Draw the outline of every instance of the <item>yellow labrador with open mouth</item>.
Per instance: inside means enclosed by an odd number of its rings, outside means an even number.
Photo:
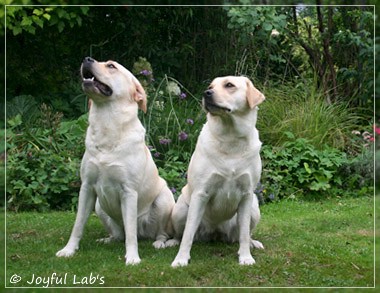
[[[207,121],[201,132],[193,155],[190,162],[188,173],[188,182],[173,209],[172,216],[172,221],[175,231],[175,239],[167,241],[167,246],[177,245],[182,235],[182,240],[178,254],[172,264],[173,267],[186,266],[190,259],[190,252],[193,240],[208,240],[217,238],[230,242],[239,241],[240,247],[238,252],[240,265],[250,265],[255,263],[250,251],[250,247],[263,248],[261,242],[251,239],[251,231],[260,220],[260,212],[257,198],[253,191],[260,179],[262,165],[259,153],[261,144],[256,124],[258,109],[257,105],[264,101],[264,95],[254,87],[251,81],[244,77],[228,76],[214,79],[208,89],[204,92],[203,105],[207,113]]]
[[[81,74],[83,78],[83,90],[90,98],[92,102],[89,115],[89,125],[86,136],[86,149],[81,166],[81,177],[82,183],[79,196],[78,210],[74,226],[69,240],[66,246],[55,254],[60,257],[71,257],[78,248],[85,224],[95,205],[96,212],[110,234],[110,238],[100,239],[104,242],[125,239],[126,247],[126,264],[138,264],[140,260],[138,249],[137,238],[144,238],[154,239],[154,247],[163,248],[168,237],[168,232],[172,208],[175,202],[174,198],[165,181],[158,175],[158,171],[149,151],[145,144],[145,130],[138,118],[138,107],[146,112],[146,94],[140,83],[126,68],[114,61],[99,62],[87,56],[81,65]]]

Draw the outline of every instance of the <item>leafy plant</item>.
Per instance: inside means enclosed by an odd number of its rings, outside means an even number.
[[[28,210],[67,209],[76,207],[80,183],[79,173],[80,159],[84,150],[84,133],[87,126],[87,119],[85,115],[77,120],[66,122],[61,122],[62,114],[53,112],[50,107],[42,104],[42,110],[38,119],[30,125],[25,125],[20,114],[8,120],[7,142],[8,146],[7,159],[7,175],[8,179],[7,192],[8,208],[12,210]]]
[[[41,30],[46,24],[50,26],[56,26],[60,34],[62,32],[67,24],[72,28],[76,25],[82,25],[82,19],[81,15],[86,15],[90,7],[83,6],[75,7],[56,7],[52,6],[48,7],[20,6],[8,6],[6,15],[7,19],[7,28],[11,30],[14,36],[20,34],[24,31],[34,35],[39,27]]]
[[[54,151],[42,149],[32,149],[27,153],[19,153],[8,156],[7,171],[9,177],[8,188],[8,208],[15,211],[22,210],[32,210],[45,211],[49,209],[66,209],[77,206],[78,188],[80,184],[79,173],[79,166],[80,162],[77,158],[73,158],[65,152],[55,153]]]
[[[349,159],[345,164],[340,167],[338,172],[343,179],[342,189],[343,189],[345,193],[354,196],[358,196],[369,195],[373,194],[374,186],[374,157],[373,144],[370,148],[363,147],[361,154],[357,154],[356,156]]]
[[[348,162],[345,153],[333,148],[325,146],[322,150],[315,148],[307,139],[301,138],[296,138],[292,133],[286,132],[289,141],[284,143],[282,147],[273,148],[265,145],[262,149],[262,154],[264,163],[262,179],[262,183],[266,188],[268,196],[271,195],[278,199],[285,198],[294,198],[301,195],[316,196],[317,194],[332,195],[342,195],[345,193],[337,188],[342,187],[345,178],[338,172],[339,168]]]
[[[267,80],[273,77],[274,78],[281,74],[290,72],[288,61],[292,58],[289,54],[291,46],[283,36],[287,23],[287,14],[273,6],[231,6],[226,8],[229,20],[227,27],[235,32],[239,35],[239,40],[243,46],[248,48],[248,52],[247,57],[249,65],[249,75],[257,76],[261,79]],[[241,4],[249,4],[248,1],[241,0]]]
[[[187,181],[187,172],[188,164],[186,159],[180,158],[178,154],[173,151],[169,151],[165,157],[165,161],[157,161],[160,176],[166,179],[169,187],[173,193],[176,199],[180,194],[182,188],[186,185]]]
[[[160,78],[154,79],[152,69],[150,63],[144,58],[140,57],[139,61],[134,64],[134,71],[144,86],[148,96],[148,111],[146,115],[140,115],[140,118],[146,130],[147,140],[147,144],[151,146],[154,151],[153,153],[156,158],[162,160],[170,160],[174,157],[181,158],[187,157],[182,154],[191,153],[194,149],[197,138],[206,116],[202,109],[200,102],[195,96],[176,79],[165,75]]]

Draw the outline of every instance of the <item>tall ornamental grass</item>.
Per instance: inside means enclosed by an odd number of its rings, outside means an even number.
[[[315,91],[313,85],[306,87],[294,87],[291,85],[283,85],[274,87],[267,87],[263,91],[267,99],[260,107],[260,112],[258,122],[258,128],[261,134],[261,140],[266,144],[274,146],[282,146],[288,139],[286,132],[293,133],[295,137],[306,139],[317,148],[321,148],[325,145],[336,148],[340,150],[345,150],[352,147],[352,131],[357,130],[362,125],[370,124],[366,121],[364,117],[356,112],[345,103],[341,103],[327,104],[325,98],[319,93]]]

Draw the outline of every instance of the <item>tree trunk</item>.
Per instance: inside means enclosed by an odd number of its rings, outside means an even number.
[[[328,74],[324,75],[323,80],[323,85],[326,96],[326,101],[330,104],[337,99],[337,88],[336,73],[332,56],[330,52],[330,44],[331,34],[333,27],[332,15],[333,15],[332,7],[327,7],[328,11],[328,28],[326,33],[325,28],[323,21],[323,17],[320,4],[322,2],[319,0],[317,0],[317,5],[318,27],[322,39],[323,51],[324,59],[327,64],[329,70]],[[332,86],[332,91],[328,91],[330,86]]]

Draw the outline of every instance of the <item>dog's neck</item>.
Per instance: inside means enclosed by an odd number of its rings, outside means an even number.
[[[134,143],[128,138],[133,137],[140,141],[140,140],[144,140],[145,135],[145,131],[137,115],[137,103],[136,107],[129,105],[124,107],[119,104],[116,105],[112,104],[97,104],[93,103],[90,109],[89,118],[89,126],[87,131],[86,142],[86,146],[93,146],[98,150],[102,152],[109,152],[121,145],[128,143]],[[140,135],[131,136],[126,133],[136,132]]]
[[[222,143],[235,142],[238,140],[249,140],[258,136],[258,132],[256,128],[257,114],[258,110],[257,106],[244,115],[225,115],[221,116],[208,113],[208,122],[206,122],[210,124],[210,131],[213,137],[214,137]]]

